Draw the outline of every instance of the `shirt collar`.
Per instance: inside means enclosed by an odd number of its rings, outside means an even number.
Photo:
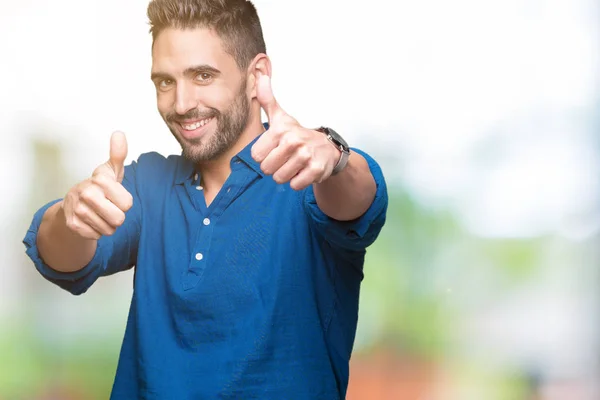
[[[192,162],[186,159],[183,154],[179,157],[179,161],[177,167],[175,178],[175,184],[179,185],[180,184],[184,184],[187,180],[191,179],[195,172],[195,167]]]
[[[254,139],[243,149],[236,155],[232,158],[231,163],[233,164],[237,158],[242,161],[262,177],[264,177],[264,172],[260,169],[260,164],[253,159],[251,153],[252,145],[263,135],[261,134]],[[175,184],[183,184],[190,179],[196,174],[196,170],[194,164],[185,158],[182,155],[179,160],[176,172],[175,180]],[[270,124],[266,123],[263,123],[265,130],[268,130]]]
[[[256,142],[262,135],[262,133],[255,138],[243,149],[232,159],[232,164],[237,159],[242,161],[262,177],[264,177],[264,173],[261,169],[260,164],[254,160],[251,154],[252,147]],[[268,129],[268,126],[265,122],[265,129]]]

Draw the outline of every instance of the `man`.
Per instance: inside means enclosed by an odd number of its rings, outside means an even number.
[[[76,295],[85,292],[98,278],[135,267],[133,296],[111,399],[344,399],[349,375],[349,362],[356,329],[360,283],[366,247],[374,242],[384,223],[387,206],[386,186],[380,169],[373,159],[357,149],[349,150],[341,137],[331,128],[306,129],[278,105],[270,86],[271,67],[255,7],[246,0],[153,0],[147,9],[153,38],[151,79],[156,87],[158,110],[182,149],[182,156],[163,157],[156,153],[143,154],[128,166],[123,165],[128,151],[125,136],[119,131],[111,136],[109,160],[94,171],[91,177],[73,187],[63,199],[45,205],[36,214],[24,241],[28,254],[43,277]],[[269,124],[261,123],[261,109],[265,110]]]

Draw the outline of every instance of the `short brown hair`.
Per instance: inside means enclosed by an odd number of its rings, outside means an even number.
[[[150,29],[154,43],[159,33],[166,28],[186,29],[209,28],[214,30],[223,42],[224,50],[234,58],[239,68],[243,70],[247,67],[257,54],[266,53],[266,48],[259,18],[255,7],[250,0],[151,0],[147,12],[151,28]]]

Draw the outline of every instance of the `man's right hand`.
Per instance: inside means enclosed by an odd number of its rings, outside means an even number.
[[[121,132],[114,132],[111,138],[110,145],[110,157],[108,161],[96,168],[91,177],[76,185],[67,193],[62,204],[66,225],[69,229],[83,238],[96,240],[103,236],[110,236],[125,222],[125,213],[133,206],[133,196],[121,185],[124,175],[124,162],[127,155],[127,143],[125,135]]]

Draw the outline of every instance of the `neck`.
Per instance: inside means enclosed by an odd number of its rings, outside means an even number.
[[[264,127],[260,118],[260,109],[258,113],[253,113],[246,127],[234,145],[224,153],[217,159],[199,163],[196,167],[200,173],[202,178],[202,185],[208,192],[218,192],[225,182],[231,172],[230,163],[232,158],[242,150],[258,136],[264,132]]]

